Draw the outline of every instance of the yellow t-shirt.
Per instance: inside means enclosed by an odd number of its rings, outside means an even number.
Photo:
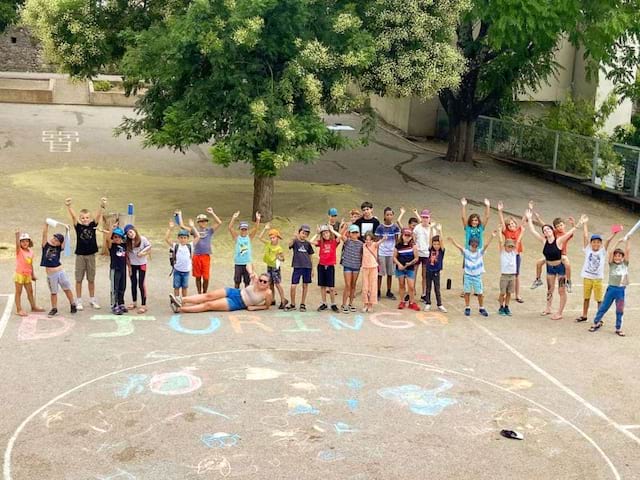
[[[274,245],[270,243],[265,244],[263,260],[268,267],[276,268],[276,260],[278,256],[284,252],[282,246],[278,245]]]

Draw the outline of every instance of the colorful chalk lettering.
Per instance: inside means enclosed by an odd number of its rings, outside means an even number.
[[[283,330],[283,332],[291,333],[306,332],[319,332],[322,330],[315,328],[309,328],[306,324],[304,320],[311,318],[306,315],[298,312],[279,312],[275,315],[279,318],[292,318],[296,324],[296,328]]]
[[[132,375],[128,375],[127,382],[126,384],[120,385],[115,389],[114,393],[117,397],[125,399],[129,397],[132,393],[135,394],[139,394],[143,392],[148,379],[148,375],[140,374],[134,374]]]
[[[240,441],[240,436],[236,434],[231,434],[224,432],[217,432],[212,434],[206,434],[202,435],[201,440],[207,447],[212,448],[229,448],[235,446]]]
[[[202,380],[198,377],[186,371],[178,371],[154,375],[149,382],[149,389],[154,393],[162,395],[181,395],[193,392],[202,386]]]
[[[63,335],[73,328],[75,324],[75,320],[61,316],[50,318],[43,314],[33,314],[22,318],[17,334],[20,341],[28,341],[52,338]],[[54,329],[40,330],[38,328],[39,323],[57,326]]]
[[[332,327],[336,330],[345,330],[345,329],[349,330],[360,331],[364,323],[364,317],[361,315],[356,315],[354,318],[353,324],[350,324],[343,321],[332,315],[330,317],[330,323]]]
[[[98,338],[105,338],[125,336],[133,334],[135,330],[134,321],[155,321],[155,316],[131,315],[125,315],[106,314],[102,315],[93,315],[90,320],[97,321],[114,321],[116,324],[116,331],[102,332],[90,334],[91,337]]]
[[[453,384],[445,378],[438,378],[440,385],[432,389],[428,389],[415,385],[404,385],[379,389],[377,393],[383,398],[394,401],[402,406],[408,406],[411,411],[419,415],[437,416],[446,408],[458,402],[452,398],[437,396],[440,394],[452,388]]]
[[[183,326],[181,322],[182,320],[182,315],[176,314],[171,317],[168,324],[171,329],[179,333],[194,335],[207,335],[213,333],[220,328],[221,324],[221,320],[216,317],[209,317],[209,326],[205,328],[199,329],[190,329]]]

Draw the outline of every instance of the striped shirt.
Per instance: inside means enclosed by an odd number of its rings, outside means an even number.
[[[352,269],[360,269],[362,264],[363,245],[363,241],[357,240],[348,239],[344,241],[342,252],[343,257],[341,262],[344,267]]]
[[[481,274],[485,272],[484,268],[483,255],[482,251],[478,249],[474,252],[464,248],[464,273],[468,275],[472,275],[476,276]]]
[[[406,267],[406,270],[414,270],[415,265],[406,266],[411,262],[415,259],[414,253],[413,242],[406,244],[402,242],[398,242],[396,245],[396,249],[398,253],[397,258],[399,263]]]

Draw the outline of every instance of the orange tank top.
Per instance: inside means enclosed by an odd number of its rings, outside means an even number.
[[[33,253],[32,249],[25,250],[21,248],[17,250],[16,259],[16,273],[28,276],[31,276],[33,272]]]

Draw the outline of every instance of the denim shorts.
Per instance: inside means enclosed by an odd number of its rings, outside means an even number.
[[[360,268],[353,268],[345,266],[343,266],[343,272],[346,273],[358,273],[360,272]]]
[[[398,278],[402,278],[415,279],[415,270],[400,270],[396,268],[395,272],[395,276]]]
[[[474,294],[483,295],[483,288],[482,275],[471,275],[464,273],[464,282],[463,290],[465,294],[476,293]]]
[[[546,265],[546,269],[547,275],[552,275],[565,276],[566,274],[566,269],[564,264],[560,263],[559,265],[553,266],[552,266],[548,264]]]
[[[246,309],[246,306],[243,301],[241,296],[240,289],[230,288],[225,288],[225,292],[228,306],[229,307],[229,311],[233,311]]]
[[[175,289],[184,288],[188,288],[189,279],[190,273],[188,272],[181,272],[174,269],[173,278],[173,288]]]
[[[279,268],[271,267],[267,267],[267,273],[269,277],[271,283],[276,284],[280,284],[281,282],[281,269]]]

